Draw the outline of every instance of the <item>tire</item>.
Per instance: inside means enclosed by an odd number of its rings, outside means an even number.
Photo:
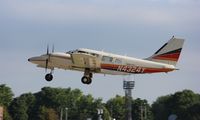
[[[49,82],[53,80],[53,75],[51,74],[46,74],[45,76],[45,80]]]
[[[90,78],[89,77],[87,83],[88,85],[92,83],[92,79]]]
[[[81,78],[81,82],[84,84],[91,84],[92,80],[91,78],[84,76]]]

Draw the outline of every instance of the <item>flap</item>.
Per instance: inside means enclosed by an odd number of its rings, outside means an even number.
[[[72,55],[71,53],[73,64],[74,62],[74,66],[81,68],[86,68],[95,69],[100,68],[100,60],[95,56],[89,54],[81,53],[73,53]]]

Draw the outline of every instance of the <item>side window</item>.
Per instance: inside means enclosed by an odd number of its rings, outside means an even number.
[[[102,61],[107,62],[112,62],[113,58],[108,56],[103,56],[102,59]]]
[[[94,53],[91,53],[91,55],[98,57],[99,57],[99,55]]]
[[[122,61],[119,59],[115,59],[115,63],[120,64],[122,64]]]

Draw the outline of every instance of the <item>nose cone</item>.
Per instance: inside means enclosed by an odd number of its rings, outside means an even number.
[[[32,57],[27,60],[32,63],[39,64],[41,62],[47,61],[46,60],[46,58],[44,57],[41,56],[37,57]]]
[[[37,61],[37,57],[32,57],[27,60],[30,62]]]

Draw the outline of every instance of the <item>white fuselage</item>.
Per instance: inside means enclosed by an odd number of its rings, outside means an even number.
[[[37,57],[33,57],[28,60],[33,63],[38,65],[38,67],[40,67],[45,68],[46,60],[47,59],[49,59],[48,67],[49,69],[60,68],[58,69],[73,70],[84,71],[86,67],[87,68],[89,69],[94,73],[99,73],[106,74],[119,75],[140,74],[147,73],[168,72],[172,71],[176,69],[175,66],[167,64],[155,62],[147,60],[124,56],[113,54],[105,52],[92,50],[88,49],[77,49],[77,50],[64,53],[57,52],[53,53],[50,54],[50,59],[48,55],[42,55]]]

